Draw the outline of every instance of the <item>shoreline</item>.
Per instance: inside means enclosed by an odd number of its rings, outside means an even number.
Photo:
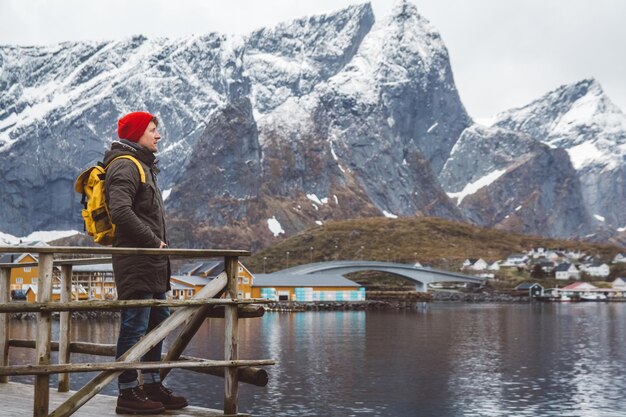
[[[271,312],[337,311],[358,311],[381,310],[387,309],[398,310],[426,308],[431,304],[446,303],[526,303],[534,301],[529,296],[513,296],[509,294],[491,293],[434,292],[424,293],[393,291],[386,292],[382,291],[372,292],[367,300],[359,301],[276,301],[265,305],[266,311]],[[120,315],[119,311],[80,311],[72,313],[72,320],[83,320],[102,319],[119,320]],[[10,313],[10,319],[19,320],[35,320],[37,313]],[[54,320],[59,320],[59,313],[55,312],[51,315]]]

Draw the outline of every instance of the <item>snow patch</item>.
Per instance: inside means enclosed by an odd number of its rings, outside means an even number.
[[[162,194],[163,201],[167,200],[167,199],[170,195],[172,190],[171,188],[163,191]]]
[[[383,213],[385,217],[394,219],[398,218],[398,216],[394,214],[388,212],[384,210],[383,209]]]
[[[502,170],[496,170],[482,177],[476,181],[472,183],[467,184],[462,191],[453,193],[447,193],[450,198],[457,198],[457,205],[460,205],[464,198],[467,196],[475,193],[482,188],[489,185],[494,182],[502,175],[507,171],[504,169]]]
[[[623,232],[626,231],[626,225],[625,227],[617,228],[618,233],[619,232]]]
[[[268,227],[275,237],[276,237],[280,234],[284,234],[285,232],[282,227],[281,225],[275,217],[274,215],[273,217],[267,220]]]
[[[431,125],[427,131],[427,133],[431,133],[436,127],[437,129],[438,123],[437,121],[436,124],[435,122],[432,126]]]
[[[595,218],[601,222],[605,222],[605,217],[602,216],[597,214],[594,214],[594,218]]]
[[[327,204],[328,200],[328,198],[325,198],[319,199],[316,194],[306,194],[307,198],[315,203],[319,204],[317,205],[322,205]]]
[[[517,207],[516,206],[515,211],[519,211],[522,207],[522,205],[521,205]]]
[[[333,195],[334,200],[336,205],[339,205],[338,199],[336,195]]]
[[[316,224],[320,226],[323,225],[323,222],[319,220],[318,220],[314,222],[316,223]]]
[[[573,166],[577,170],[578,170],[592,163],[603,159],[604,153],[596,147],[594,143],[584,142],[579,145],[573,147],[567,150],[568,153]]]

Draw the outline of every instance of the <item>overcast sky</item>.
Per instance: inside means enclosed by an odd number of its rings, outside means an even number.
[[[626,109],[626,23],[626,1],[620,0],[412,0],[421,12],[441,33],[450,53],[452,67],[461,98],[471,116],[478,119],[488,118],[503,110],[523,105],[561,85],[590,77],[596,78],[609,96],[622,110]],[[71,40],[109,40],[135,35],[175,37],[211,32],[245,34],[257,28],[308,15],[324,13],[363,1],[348,0],[9,0],[0,0],[0,44],[39,45]],[[394,0],[372,0],[377,19],[381,19],[391,10]]]

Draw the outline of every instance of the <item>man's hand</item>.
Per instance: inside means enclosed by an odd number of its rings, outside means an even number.
[[[160,244],[159,248],[166,248],[167,246],[167,244],[165,242],[161,241]]]

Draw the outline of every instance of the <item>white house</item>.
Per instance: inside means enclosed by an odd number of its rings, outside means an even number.
[[[620,278],[615,279],[612,284],[612,288],[622,291],[626,291],[626,278],[618,277]]]
[[[490,265],[488,266],[488,270],[493,271],[499,271],[500,269],[500,265],[501,261],[495,261]]]
[[[505,261],[501,266],[506,266],[510,267],[514,266],[516,267],[521,266],[525,266],[526,262],[528,261],[528,257],[527,255],[518,253],[519,254],[513,254],[509,255],[507,259]]]
[[[612,263],[626,263],[626,258],[623,254],[619,253],[614,257]]]
[[[470,258],[465,260],[463,264],[462,269],[469,269],[479,271],[486,270],[488,266],[487,262],[485,261],[481,258],[475,259],[477,258]]]
[[[599,264],[601,263],[591,263],[593,264],[585,265],[583,270],[589,275],[595,277],[608,277],[610,272],[609,266],[605,263]]]
[[[559,265],[554,269],[556,279],[563,280],[573,279],[578,280],[580,279],[580,272],[575,265],[568,263],[563,263]]]

